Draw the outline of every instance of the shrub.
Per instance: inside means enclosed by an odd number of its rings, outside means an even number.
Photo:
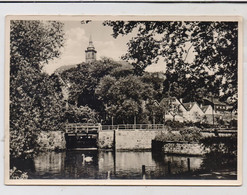
[[[199,142],[199,141],[202,137],[201,132],[200,134],[200,129],[196,127],[188,127],[181,129],[179,132],[182,136],[185,141],[192,142]]]
[[[174,131],[166,132],[162,132],[158,135],[155,138],[156,141],[171,142],[199,142],[202,136],[201,137],[200,129],[199,129],[195,127],[186,127],[179,131]]]
[[[26,172],[21,172],[23,171],[19,170],[15,167],[14,166],[11,170],[10,168],[10,179],[28,179],[28,176]]]
[[[177,129],[178,128],[183,128],[184,127],[184,123],[183,122],[175,121],[173,121],[169,120],[165,122],[165,125],[170,127],[173,128]]]
[[[179,141],[183,141],[182,138],[183,137],[179,134],[171,132],[165,132],[167,133],[161,132],[160,134],[156,135],[155,139],[153,140],[166,142]]]

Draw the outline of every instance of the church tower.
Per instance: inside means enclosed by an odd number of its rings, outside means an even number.
[[[92,41],[92,38],[90,34],[89,45],[87,48],[87,50],[85,50],[85,53],[86,63],[88,63],[92,62],[96,60],[96,55],[97,51],[96,51]]]

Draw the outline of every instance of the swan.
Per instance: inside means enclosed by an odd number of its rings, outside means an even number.
[[[92,162],[93,161],[93,157],[92,157],[87,156],[86,158],[85,154],[82,154],[82,159],[83,163],[86,162]]]

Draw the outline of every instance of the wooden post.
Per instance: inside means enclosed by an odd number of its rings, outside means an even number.
[[[145,169],[145,165],[142,165],[142,179],[145,179],[146,177]]]
[[[189,173],[190,171],[190,158],[187,158],[188,171]]]
[[[113,173],[115,177],[116,175],[116,130],[113,130],[113,149],[112,147],[113,151],[113,159],[114,173]]]
[[[171,172],[171,163],[172,162],[168,161],[168,173],[170,176]]]
[[[136,129],[136,116],[134,116],[134,129]]]
[[[114,120],[113,116],[111,117],[112,123],[112,129],[113,131]]]
[[[155,116],[153,115],[153,126],[155,125]],[[154,128],[154,127],[153,128]]]
[[[107,174],[107,178],[109,181],[110,177],[110,171],[108,171]]]
[[[74,174],[76,180],[78,177],[78,171],[76,166],[75,168],[75,173]]]

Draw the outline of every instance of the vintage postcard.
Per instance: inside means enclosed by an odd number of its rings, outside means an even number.
[[[16,16],[6,16],[5,101],[5,184],[10,185],[230,185],[242,185],[242,179],[242,18],[238,16],[86,16]]]

